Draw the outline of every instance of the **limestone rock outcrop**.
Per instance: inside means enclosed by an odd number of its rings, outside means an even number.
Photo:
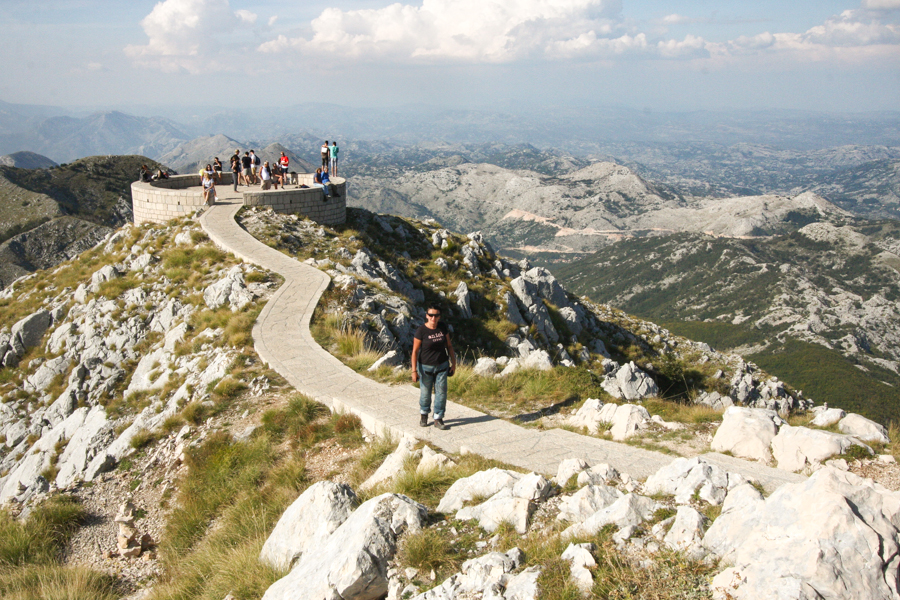
[[[702,544],[730,567],[713,579],[712,586],[716,598],[791,600],[810,598],[887,600],[899,597],[897,567],[900,562],[900,492],[891,492],[869,480],[826,466],[801,483],[784,485],[766,499],[747,484],[728,493],[721,514],[705,534]]]
[[[279,569],[287,569],[311,549],[318,550],[341,524],[346,521],[358,504],[357,496],[349,486],[328,481],[320,481],[307,488],[288,508],[282,515],[264,544],[260,553],[260,561]]]
[[[373,600],[383,597],[388,591],[387,563],[395,556],[400,536],[407,532],[416,532],[426,523],[427,508],[404,496],[395,494],[383,494],[362,504],[313,552],[306,552],[287,575],[270,586],[264,595],[262,600],[333,600],[337,598],[352,598],[356,600]]]

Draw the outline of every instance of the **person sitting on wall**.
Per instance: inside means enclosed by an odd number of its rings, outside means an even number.
[[[329,196],[340,197],[340,194],[336,190],[334,186],[330,181],[329,173],[328,169],[324,169],[321,177],[323,185],[329,190]]]
[[[323,168],[317,168],[313,182],[313,187],[319,187],[323,189],[324,196],[323,201],[328,201],[331,195],[330,184],[330,180],[327,174],[327,169],[323,173]]]
[[[208,175],[204,172],[202,183],[203,188],[204,200],[207,204],[214,204],[216,197],[215,182],[214,177],[210,174]]]
[[[223,168],[222,164],[218,157],[214,157],[213,166],[214,173],[216,181],[221,183],[221,179]]]
[[[156,173],[152,176],[152,180],[156,181],[159,180],[168,179],[169,177],[168,173],[162,169],[158,169]]]
[[[140,167],[140,182],[151,182],[151,176],[149,168],[145,164]]]

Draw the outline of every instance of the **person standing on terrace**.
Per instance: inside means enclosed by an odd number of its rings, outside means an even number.
[[[239,191],[237,190],[241,174],[241,166],[240,151],[235,149],[235,153],[231,157],[230,165],[233,175],[233,188],[235,192]]]
[[[252,184],[252,176],[251,167],[252,161],[249,152],[245,151],[244,155],[241,159],[242,170],[243,172],[243,179],[246,185],[249,186]]]
[[[333,141],[330,150],[330,171],[331,175],[337,177],[338,155],[339,149],[336,141]]]
[[[278,163],[280,168],[283,189],[286,186],[288,179],[289,164],[290,160],[282,150]]]
[[[321,148],[322,169],[327,169],[329,165],[330,151],[327,140],[326,139]]]
[[[441,309],[435,305],[430,305],[426,311],[426,322],[415,330],[411,356],[412,382],[420,382],[420,427],[428,426],[428,415],[431,410],[431,396],[434,391],[434,426],[440,430],[450,429],[443,421],[446,406],[447,390],[447,378],[455,373],[456,365],[456,356],[451,342],[448,328],[441,321]]]

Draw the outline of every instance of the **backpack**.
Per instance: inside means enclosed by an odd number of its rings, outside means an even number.
[[[258,166],[261,164],[261,160],[258,155],[254,155],[253,165]]]

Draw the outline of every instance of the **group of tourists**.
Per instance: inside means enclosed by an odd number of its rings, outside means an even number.
[[[275,164],[270,164],[269,161],[263,161],[256,155],[254,150],[245,151],[242,157],[238,148],[231,158],[231,168],[233,175],[233,189],[237,193],[239,185],[260,185],[264,191],[273,188],[277,190],[280,184],[284,189],[289,180],[290,159],[283,151]]]
[[[167,172],[162,169],[158,169],[155,173],[151,174],[150,168],[145,164],[143,164],[140,169],[140,181],[144,182],[148,182],[155,181],[162,179],[168,179],[169,176]]]

